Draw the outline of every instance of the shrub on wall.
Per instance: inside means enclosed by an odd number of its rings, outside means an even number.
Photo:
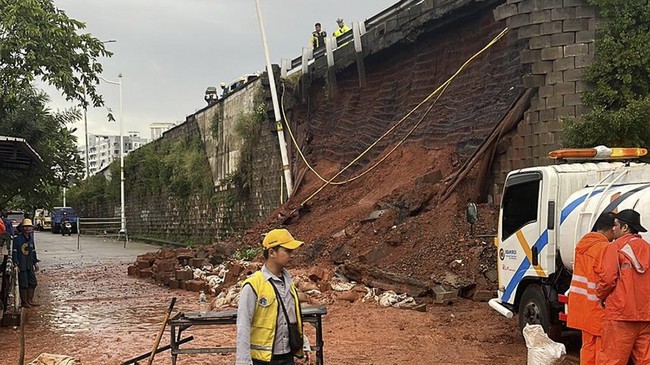
[[[591,108],[591,112],[576,120],[567,120],[565,124],[565,144],[570,147],[591,147],[597,145],[620,146],[650,146],[650,128],[647,123],[650,119],[650,36],[650,7],[647,0],[587,0],[591,4],[596,5],[605,24],[598,32],[596,42],[596,55],[594,61],[589,67],[584,79],[590,84],[591,88],[583,93],[583,101],[586,107]]]
[[[178,198],[184,199],[194,195],[210,198],[213,194],[213,184],[208,163],[202,150],[200,138],[197,136],[188,141],[178,140],[160,140],[142,147],[130,153],[125,159],[124,173],[126,177],[125,186],[128,195],[133,197],[158,196],[165,193]],[[70,190],[70,201],[77,206],[87,206],[93,204],[102,204],[108,202],[119,203],[120,195],[120,174],[119,159],[112,163],[110,168],[111,176],[110,181],[101,174],[95,175]]]

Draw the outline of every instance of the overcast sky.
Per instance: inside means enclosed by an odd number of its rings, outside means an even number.
[[[56,6],[66,12],[68,16],[86,23],[86,30],[101,40],[117,40],[105,46],[115,54],[110,58],[101,60],[104,67],[103,77],[118,81],[117,74],[122,73],[125,131],[139,131],[143,137],[150,138],[149,124],[153,122],[178,122],[207,104],[202,100],[207,86],[217,86],[222,81],[229,83],[244,74],[265,70],[264,56],[254,0],[54,0]],[[336,28],[335,18],[344,17],[346,24],[367,19],[398,1],[394,0],[335,0],[323,1],[301,0],[260,0],[272,61],[279,64],[282,58],[292,59],[301,55],[301,47],[307,46],[314,22],[321,22],[330,36]],[[89,134],[119,134],[119,124],[106,122],[106,109],[96,108],[88,111]],[[117,86],[106,84],[99,86],[99,92],[104,95],[106,106],[112,108],[119,123],[119,95]],[[52,98],[51,108],[55,110],[71,106],[55,90],[44,88]],[[78,127],[77,135],[83,145],[83,120],[73,127]]]

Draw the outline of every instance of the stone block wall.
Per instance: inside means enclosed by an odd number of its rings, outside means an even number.
[[[493,168],[495,193],[499,192],[507,173],[512,170],[537,165],[547,165],[554,162],[547,157],[548,152],[562,147],[563,131],[563,118],[579,117],[586,112],[581,101],[581,95],[586,86],[582,79],[587,66],[592,62],[595,54],[595,38],[598,22],[596,9],[582,0],[508,0],[494,10],[495,20],[505,20],[508,27],[517,33],[518,38],[527,41],[527,47],[520,54],[520,62],[527,67],[527,72],[522,81],[525,88],[535,88],[537,92],[516,131],[510,134],[500,149],[503,153],[495,161]]]
[[[199,192],[192,192],[188,198],[178,198],[165,189],[158,195],[139,196],[129,190],[129,185],[147,183],[138,179],[138,174],[126,176],[125,205],[128,232],[131,237],[152,239],[189,244],[207,244],[246,228],[270,214],[280,203],[282,188],[282,167],[277,137],[273,124],[267,121],[262,122],[258,142],[253,157],[253,173],[250,198],[246,201],[233,201],[227,197],[233,187],[221,183],[227,176],[236,171],[242,141],[235,131],[238,118],[245,113],[252,113],[259,103],[264,101],[259,98],[264,88],[263,81],[259,79],[214,104],[206,107],[187,117],[185,122],[164,133],[162,137],[141,149],[154,148],[165,143],[182,141],[188,143],[200,137],[201,145],[206,157],[205,163],[194,167],[203,170],[214,182],[214,191],[208,196]],[[81,217],[120,217],[120,200],[78,207]],[[127,159],[137,158],[142,151],[136,149]]]

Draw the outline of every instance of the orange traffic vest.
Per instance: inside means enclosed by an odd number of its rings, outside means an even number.
[[[593,335],[601,336],[603,331],[603,324],[604,310],[599,299],[596,294],[596,290],[598,279],[596,271],[599,267],[602,254],[609,243],[607,237],[600,233],[596,232],[590,232],[581,239],[576,247],[574,259],[575,260],[572,280],[569,291],[569,295],[567,319],[567,326],[584,331],[588,332]]]

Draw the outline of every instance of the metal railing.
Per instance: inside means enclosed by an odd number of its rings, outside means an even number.
[[[384,10],[363,22],[365,26],[365,30],[361,35],[371,30],[378,25],[383,23],[390,18],[403,9],[407,8],[414,3],[420,4],[423,0],[403,0]],[[337,40],[338,43],[343,45],[353,41],[353,34],[351,30],[340,36]],[[327,54],[324,46],[314,50],[312,59],[317,59]],[[302,56],[300,56],[291,60],[291,65],[290,70],[293,70],[302,66]]]
[[[124,245],[126,248],[126,243],[128,240],[128,235],[124,235],[121,230],[121,217],[111,218],[92,218],[84,217],[86,218],[78,217],[77,222],[78,249],[80,245],[80,235],[90,236],[94,236],[110,238],[116,240],[124,240]]]

